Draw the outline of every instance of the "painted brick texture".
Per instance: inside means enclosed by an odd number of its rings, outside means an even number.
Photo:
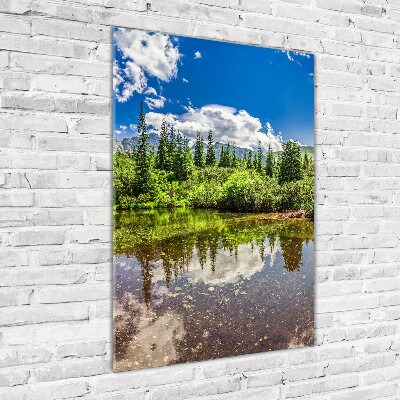
[[[110,399],[119,400],[204,399],[208,400],[281,399],[356,400],[400,398],[400,42],[400,0],[144,0],[0,0],[0,367],[0,398],[6,400]],[[114,374],[111,370],[111,297],[112,293],[111,208],[111,25],[136,28],[285,49],[316,52],[315,83],[316,205],[316,347],[283,351],[143,371]]]

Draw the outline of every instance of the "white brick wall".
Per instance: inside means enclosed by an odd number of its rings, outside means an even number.
[[[0,399],[110,399],[114,400],[201,399],[213,400],[276,399],[362,400],[400,398],[400,72],[400,0],[49,0],[0,0],[0,346]],[[111,372],[111,157],[111,25],[130,27],[316,53],[315,130],[317,169],[316,254],[316,345],[312,348],[282,351],[143,371],[115,374]]]

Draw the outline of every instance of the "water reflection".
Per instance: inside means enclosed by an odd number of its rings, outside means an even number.
[[[203,211],[176,210],[159,212],[122,212],[115,215],[115,281],[116,285],[114,306],[115,354],[115,370],[124,370],[251,353],[311,344],[313,320],[313,223],[305,221],[264,221],[254,214],[238,214]]]

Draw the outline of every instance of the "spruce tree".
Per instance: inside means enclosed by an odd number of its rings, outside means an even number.
[[[273,177],[274,175],[275,162],[275,158],[270,145],[267,153],[265,169],[266,175],[268,177]]]
[[[168,160],[167,170],[171,172],[175,171],[174,170],[174,165],[177,149],[176,137],[175,130],[173,125],[171,125],[168,135],[168,140],[167,149],[168,155],[167,162]]]
[[[173,170],[174,170],[175,176],[178,180],[182,180],[182,172],[183,158],[184,142],[182,137],[179,131],[178,132],[175,137],[175,143],[176,143],[174,155]]]
[[[219,164],[220,167],[224,167],[225,155],[225,151],[223,146],[222,145],[221,150]]]
[[[169,165],[168,154],[168,132],[166,123],[165,119],[164,119],[161,126],[160,133],[159,145],[158,146],[156,164],[158,169],[167,170],[168,170]]]
[[[234,144],[232,149],[231,166],[231,167],[236,168],[237,168],[238,163],[238,159],[236,151],[236,145]]]
[[[230,146],[229,144],[225,147],[226,148],[222,147],[221,153],[219,166],[224,167],[230,167],[231,163],[231,153]]]
[[[252,158],[253,152],[250,150],[248,154],[247,163],[247,169],[249,169],[249,170],[253,168],[253,163]]]
[[[199,168],[203,168],[205,166],[204,147],[204,142],[201,134],[198,132],[197,134],[194,152],[194,160],[195,166]]]
[[[184,180],[188,180],[191,176],[192,175],[195,168],[194,162],[191,150],[189,146],[188,141],[187,139],[184,139],[182,156],[181,171],[181,179]]]
[[[303,163],[300,146],[297,141],[290,140],[287,142],[283,143],[283,151],[280,157],[278,179],[280,184],[288,182],[296,181],[301,179],[303,174]]]
[[[215,151],[212,134],[212,130],[210,130],[208,136],[208,140],[206,158],[206,165],[209,166],[214,166],[216,162],[216,156]]]
[[[310,161],[307,152],[304,153],[303,162],[303,167],[304,175],[307,176],[309,175],[310,165]]]
[[[149,137],[147,130],[145,115],[143,108],[143,100],[140,105],[140,111],[139,115],[138,128],[137,126],[139,137],[138,141],[137,158],[137,165],[136,178],[137,176],[136,189],[138,194],[147,194],[149,190],[151,170],[151,159],[149,155],[150,152]]]
[[[257,152],[255,164],[256,169],[259,174],[262,174],[262,162],[263,154],[261,146],[261,141],[258,142],[258,147]]]

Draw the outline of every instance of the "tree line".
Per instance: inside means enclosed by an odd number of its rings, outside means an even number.
[[[163,119],[159,132],[159,141],[157,149],[150,145],[146,117],[141,103],[137,128],[139,137],[137,146],[129,151],[117,151],[114,155],[114,195],[117,208],[147,208],[183,206],[251,211],[280,211],[290,209],[305,209],[310,216],[313,212],[313,181],[314,169],[313,160],[306,152],[303,156],[300,145],[294,141],[282,143],[283,151],[277,155],[269,148],[265,155],[260,142],[256,151],[248,150],[240,157],[235,145],[223,145],[218,159],[216,152],[212,129],[208,133],[206,144],[201,134],[197,133],[193,151],[190,147],[188,139]],[[268,205],[260,196],[263,192],[269,198]],[[296,193],[297,200],[289,201],[288,197]]]

